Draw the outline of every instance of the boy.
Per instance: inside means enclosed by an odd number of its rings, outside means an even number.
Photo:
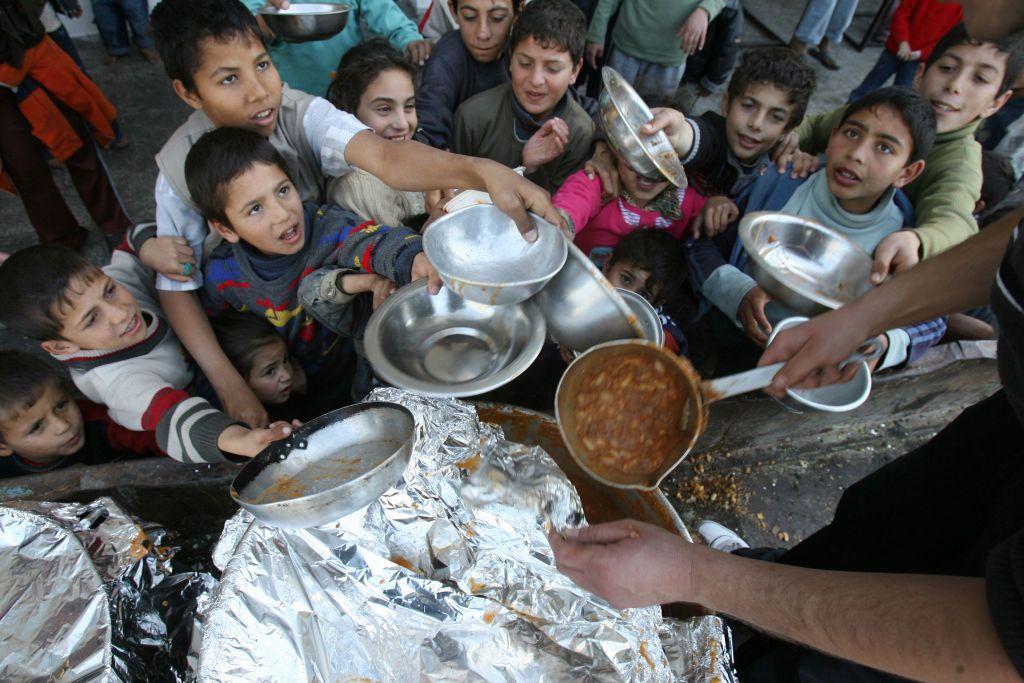
[[[283,87],[252,14],[238,0],[164,0],[154,9],[152,20],[157,46],[176,93],[196,110],[168,141],[156,158],[160,171],[156,185],[158,235],[187,241],[195,254],[195,267],[184,257],[178,271],[162,273],[157,282],[163,311],[192,357],[196,359],[229,414],[254,426],[266,424],[266,411],[221,350],[194,292],[204,285],[200,269],[204,240],[211,234],[189,193],[183,168],[189,148],[203,133],[222,125],[254,130],[268,139],[287,161],[290,176],[303,199],[321,203],[324,196],[325,176],[339,176],[354,167],[368,171],[396,189],[418,191],[456,187],[486,190],[498,206],[511,215],[524,233],[532,229],[526,208],[558,223],[559,219],[544,191],[499,164],[447,154],[412,141],[388,141],[376,135],[353,116],[335,109],[326,100]]]
[[[923,173],[904,190],[916,209],[917,223],[914,229],[892,234],[878,250],[872,276],[873,282],[880,283],[891,269],[901,271],[962,241],[978,230],[972,214],[981,192],[981,148],[973,136],[981,121],[998,111],[1012,94],[1012,87],[1019,77],[1024,66],[1024,54],[1019,41],[979,42],[971,40],[961,25],[951,30],[937,45],[915,79],[915,88],[935,110],[938,134]],[[816,154],[825,149],[831,131],[842,117],[844,107],[806,119],[796,131],[795,137],[803,151]]]
[[[89,401],[75,401],[68,390],[65,379],[53,366],[35,355],[19,351],[0,351],[0,477],[19,476],[50,471],[76,464],[97,464],[116,460],[130,453],[160,455],[152,432],[132,432],[113,422],[104,408]]]
[[[510,42],[511,60],[511,81],[470,98],[459,107],[455,117],[453,151],[494,160],[511,167],[525,166],[526,177],[552,192],[586,159],[595,127],[587,113],[567,92],[578,76],[582,63],[585,24],[582,12],[568,0],[535,0],[526,6],[513,29]]]
[[[780,172],[768,161],[763,172],[738,201],[744,213],[756,211],[779,211],[812,219],[843,234],[870,253],[886,236],[914,223],[912,208],[899,192],[921,174],[935,137],[935,116],[928,102],[912,91],[901,88],[884,88],[871,93],[847,108],[830,138],[824,168],[802,180]],[[694,273],[702,294],[731,321],[739,322],[751,340],[763,347],[774,323],[793,314],[778,304],[769,304],[770,298],[744,270],[749,261],[734,228],[724,236],[732,239],[728,265],[710,240],[700,240],[694,244]],[[940,339],[946,325],[942,320],[886,332],[887,354],[877,362],[879,370],[913,360]]]
[[[269,443],[290,433],[288,425],[279,422],[268,429],[249,429],[238,424],[204,400],[186,393],[193,381],[193,372],[172,331],[160,316],[151,283],[152,275],[127,251],[116,249],[109,264],[102,271],[68,248],[52,246],[34,246],[15,253],[0,265],[0,322],[17,333],[39,341],[42,348],[67,367],[77,388],[90,400],[106,406],[112,420],[130,431],[153,433],[160,449],[175,459],[186,463],[215,462],[234,456],[253,457]]]
[[[474,95],[502,84],[508,81],[509,59],[506,47],[513,23],[522,6],[522,0],[453,0],[449,5],[458,25],[458,30],[450,31],[438,40],[422,72],[422,77],[416,93],[416,109],[420,126],[413,138],[440,149],[449,149],[452,144],[453,119],[458,106]]]
[[[225,310],[245,311],[265,317],[280,332],[289,350],[304,368],[309,384],[309,394],[321,400],[325,411],[350,402],[353,393],[359,398],[371,389],[368,367],[362,365],[353,381],[355,357],[349,338],[360,338],[372,308],[395,287],[427,275],[435,292],[441,283],[422,250],[422,237],[405,227],[390,228],[365,221],[343,208],[302,202],[281,155],[265,138],[254,132],[222,127],[204,134],[191,149],[185,165],[190,193],[213,228],[225,241],[213,251],[204,268],[203,303],[213,316]],[[374,297],[356,297],[364,291]]]

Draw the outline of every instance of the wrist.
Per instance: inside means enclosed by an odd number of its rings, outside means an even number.
[[[242,455],[243,449],[239,447],[239,441],[245,437],[250,430],[238,424],[226,427],[220,434],[217,439],[217,446],[222,452]]]

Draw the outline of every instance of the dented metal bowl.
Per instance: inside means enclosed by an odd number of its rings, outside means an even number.
[[[291,3],[288,9],[280,9],[269,5],[258,10],[257,13],[276,36],[286,42],[295,43],[324,40],[340,33],[346,26],[349,16],[350,8],[349,4],[329,3]]]

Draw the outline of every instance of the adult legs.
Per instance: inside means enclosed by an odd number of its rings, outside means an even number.
[[[606,64],[620,74],[624,79],[635,87],[640,74],[643,62],[623,52],[614,45],[607,57]]]
[[[132,47],[129,41],[127,29],[121,9],[118,5],[117,0],[93,0],[93,8],[96,24],[106,51],[112,57],[124,56],[132,52]]]
[[[901,62],[895,76],[894,85],[909,88],[913,87],[913,81],[916,74],[921,63],[918,59],[911,61]]]
[[[838,0],[809,0],[799,24],[795,30],[790,46],[796,51],[801,54],[805,53],[808,46],[817,46],[824,36]]]
[[[133,42],[140,50],[145,58],[151,63],[158,63],[159,57],[155,50],[155,43],[150,34],[149,12],[147,0],[120,0],[119,4],[128,24],[131,29]]]
[[[686,61],[678,65],[664,65],[645,62],[634,85],[637,90],[641,95],[648,94],[656,94],[666,98],[670,98],[675,95],[686,68]]]
[[[884,86],[893,75],[899,72],[904,62],[895,55],[883,49],[877,61],[861,83],[851,92],[847,103],[851,103],[859,99],[867,93]]]

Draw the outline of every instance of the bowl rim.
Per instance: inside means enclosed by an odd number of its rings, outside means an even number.
[[[661,343],[664,344],[664,328],[662,325],[660,316],[656,308],[640,294],[624,288],[616,287],[615,289],[629,306],[629,300],[636,301],[640,307],[644,309],[645,313],[652,316],[658,327],[661,331]],[[658,344],[659,339],[648,339],[646,336],[641,338]],[[637,322],[639,326],[639,316]]]
[[[367,359],[373,357],[380,360],[371,363],[374,372],[390,384],[424,396],[444,398],[453,397],[458,398],[478,395],[503,386],[525,372],[541,352],[547,333],[546,322],[538,307],[531,301],[490,306],[462,299],[470,305],[493,308],[500,307],[521,307],[528,320],[530,332],[527,342],[520,353],[506,365],[491,375],[455,385],[444,385],[416,377],[402,370],[384,354],[381,339],[382,322],[391,311],[406,300],[418,295],[427,288],[427,279],[420,279],[401,288],[388,297],[373,313],[365,328],[363,342]],[[522,367],[515,368],[518,360],[524,360]],[[445,386],[462,388],[444,390]],[[453,290],[449,295],[458,297]]]
[[[509,288],[527,286],[545,283],[551,280],[564,266],[568,255],[567,241],[559,228],[535,213],[529,212],[528,215],[534,220],[538,233],[538,242],[540,230],[553,230],[563,246],[562,254],[558,260],[558,265],[550,274],[531,279],[508,282],[488,282],[468,279],[441,269],[437,263],[431,258],[431,263],[442,278],[477,287],[486,288]],[[464,212],[468,212],[482,206],[491,207],[500,211],[494,204],[474,204],[446,214],[430,225],[423,231],[423,251],[427,254],[429,242],[437,242],[429,237],[437,226],[450,222],[445,220],[450,216],[456,216]]]
[[[285,17],[292,16],[329,16],[346,13],[351,11],[351,6],[347,3],[342,3],[326,0],[319,2],[296,2],[290,3],[289,10],[310,5],[330,5],[335,7],[333,9],[325,11],[291,12],[287,10],[282,12],[279,8],[269,4],[256,10],[256,14]]]
[[[596,284],[624,317],[636,336],[635,339],[645,340],[643,331],[636,316],[611,282],[605,278],[601,271],[585,253],[574,244],[567,242],[567,250],[570,255],[580,262]],[[627,341],[625,340],[609,340],[613,341]]]
[[[816,230],[844,243],[854,251],[864,255],[868,263],[872,262],[871,255],[852,240],[841,233],[812,219],[776,211],[759,211],[748,213],[741,218],[738,229],[739,237],[748,256],[755,264],[769,272],[776,279],[784,282],[787,288],[799,295],[821,306],[835,310],[847,304],[832,297],[823,295],[804,286],[779,277],[776,269],[769,265],[755,248],[752,231],[762,223],[772,220],[782,220],[792,223],[798,223]]]

